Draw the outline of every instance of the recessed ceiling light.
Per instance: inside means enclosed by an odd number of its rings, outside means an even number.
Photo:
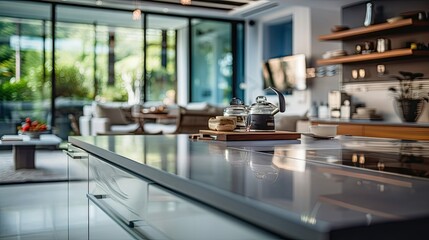
[[[96,0],[95,3],[95,4],[99,6],[102,5],[103,1],[102,3],[102,0]]]
[[[169,12],[169,9],[168,8],[164,8],[161,10],[165,13]]]

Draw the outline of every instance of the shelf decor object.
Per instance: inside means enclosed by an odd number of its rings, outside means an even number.
[[[423,112],[423,108],[425,104],[425,100],[423,99],[395,99],[396,107],[396,111],[402,121],[407,122],[416,122],[419,118],[420,117],[422,112]]]
[[[397,113],[401,119],[405,122],[416,122],[420,116],[423,111],[425,101],[428,102],[428,92],[421,90],[419,85],[414,85],[414,79],[423,77],[423,73],[415,73],[400,71],[401,76],[391,76],[399,81],[399,89],[391,86],[388,90],[394,94],[395,104],[395,108]]]

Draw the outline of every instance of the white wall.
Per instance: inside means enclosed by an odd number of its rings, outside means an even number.
[[[246,104],[250,104],[254,102],[256,97],[264,94],[263,89],[263,81],[261,77],[261,65],[263,57],[262,51],[263,47],[264,25],[283,21],[283,20],[292,18],[293,24],[293,54],[305,53],[307,60],[307,67],[313,67],[315,57],[320,57],[326,49],[339,47],[340,43],[319,43],[317,36],[330,30],[329,26],[337,25],[341,17],[340,10],[335,11],[324,9],[312,9],[308,7],[294,7],[284,7],[261,15],[260,17],[253,19],[256,23],[252,26],[246,25],[246,73],[245,77],[246,81],[246,89],[245,93],[246,99]],[[285,115],[303,115],[310,107],[312,100],[312,89],[302,91],[294,91],[293,95],[284,97],[287,103]],[[269,96],[268,100],[274,103],[279,102],[275,96]],[[316,79],[309,81],[310,88],[313,83]]]
[[[367,92],[363,91],[362,92],[356,91],[352,93],[352,102],[359,103],[365,103],[366,107],[371,108],[375,108],[378,114],[382,115],[385,121],[394,122],[399,122],[401,121],[397,114],[395,109],[394,100],[387,90],[372,90]],[[425,123],[429,122],[429,104],[427,104],[421,116],[418,120],[418,122],[425,122]]]
[[[342,45],[340,41],[321,41],[317,38],[320,36],[331,32],[331,27],[335,25],[339,25],[341,22],[341,9],[334,10],[326,9],[314,9],[314,7],[311,11],[311,32],[312,36],[311,40],[312,52],[312,60],[311,62],[312,66],[316,66],[316,60],[322,58],[322,56],[325,52],[330,50],[341,49]],[[339,90],[340,86],[341,72],[336,75],[331,77],[324,77],[311,79],[309,83],[311,91],[311,100],[316,102],[318,104],[322,103],[327,103],[328,97],[328,93],[333,90]]]
[[[314,3],[311,7],[294,7],[286,6],[262,13],[256,17],[252,18],[256,23],[252,26],[246,25],[246,87],[245,92],[246,100],[246,104],[253,103],[257,95],[263,95],[263,82],[261,76],[261,69],[263,42],[263,25],[293,17],[293,54],[304,53],[307,57],[307,67],[316,67],[316,60],[321,58],[324,52],[337,49],[341,49],[342,45],[340,41],[319,41],[318,36],[330,33],[333,26],[341,24],[341,7],[339,4],[336,9],[322,6],[314,6]],[[341,66],[339,66],[339,72],[336,76],[328,77],[314,78],[307,81],[309,89],[305,91],[295,91],[293,95],[285,97],[287,105],[285,115],[300,115],[306,112],[313,101],[318,103],[322,102],[327,103],[328,99],[328,93],[333,90],[340,90],[341,86]],[[376,108],[377,112],[383,115],[385,121],[398,122],[400,121],[396,114],[393,104],[393,99],[389,95],[387,90],[383,91],[356,92],[351,92],[353,103],[365,103],[367,107]],[[429,103],[427,103],[424,111],[418,122],[429,122]],[[269,101],[275,103],[277,102],[276,97],[270,96]]]

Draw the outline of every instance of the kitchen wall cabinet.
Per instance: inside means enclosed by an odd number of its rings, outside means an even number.
[[[407,126],[399,124],[393,124],[369,123],[344,123],[335,121],[323,120],[312,120],[311,123],[312,125],[323,124],[327,124],[338,125],[337,134],[342,135],[362,136],[369,137],[374,137],[389,138],[409,140],[429,140],[429,126]]]

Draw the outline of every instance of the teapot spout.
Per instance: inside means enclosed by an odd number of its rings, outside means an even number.
[[[285,110],[285,99],[282,93],[278,90],[272,87],[268,87],[268,89],[270,89],[276,93],[278,95],[279,99],[279,108],[277,108],[272,112],[272,116],[273,115],[279,112],[280,110],[280,112],[284,112]]]

